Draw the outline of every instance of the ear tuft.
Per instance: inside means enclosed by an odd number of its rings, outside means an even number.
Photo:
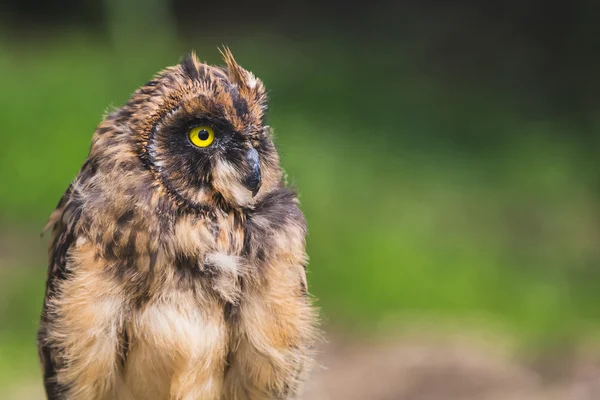
[[[180,63],[181,67],[183,71],[190,79],[195,80],[199,79],[199,69],[200,63],[198,59],[194,50],[189,51],[182,59]]]
[[[262,85],[258,79],[250,72],[241,67],[235,60],[231,51],[228,47],[225,46],[219,50],[227,66],[229,74],[229,79],[240,87],[241,90],[256,91]]]
[[[241,91],[246,93],[249,96],[254,97],[263,110],[266,110],[267,96],[263,83],[250,72],[241,67],[235,60],[231,51],[228,47],[224,46],[219,50],[227,66],[230,81],[238,85]]]
[[[247,77],[249,73],[237,64],[231,51],[228,47],[224,46],[219,50],[227,66],[229,74],[229,79],[234,83],[241,87],[247,87]]]

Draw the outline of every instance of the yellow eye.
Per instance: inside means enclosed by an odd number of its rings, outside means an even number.
[[[195,146],[203,148],[209,146],[214,140],[214,131],[211,127],[207,126],[200,126],[192,128],[189,134],[189,138],[192,144],[196,145]]]

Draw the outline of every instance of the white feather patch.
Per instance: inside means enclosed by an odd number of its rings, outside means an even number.
[[[223,272],[232,274],[237,276],[239,272],[239,258],[236,256],[226,254],[217,252],[218,253],[211,253],[206,255],[205,259],[208,263],[217,268]]]

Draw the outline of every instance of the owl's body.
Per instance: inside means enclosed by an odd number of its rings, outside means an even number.
[[[266,98],[262,82],[236,64],[229,52],[225,53],[227,69],[200,64],[193,55],[163,72],[135,93],[125,106],[108,115],[96,131],[88,158],[48,222],[53,231],[47,287],[38,340],[48,398],[54,400],[165,399],[220,400],[288,399],[296,394],[309,365],[315,336],[316,316],[306,292],[305,223],[294,192],[286,187],[269,128],[264,125]],[[202,126],[201,136],[189,139]],[[208,130],[215,137],[208,144]]]

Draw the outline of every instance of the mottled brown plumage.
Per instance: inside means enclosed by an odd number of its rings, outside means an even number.
[[[305,221],[294,191],[286,187],[269,126],[265,126],[266,95],[263,83],[237,64],[228,50],[223,51],[226,67],[215,67],[200,63],[193,54],[162,72],[135,93],[126,105],[108,114],[94,134],[89,156],[49,219],[48,228],[53,229],[47,284],[38,342],[48,399],[74,400],[143,399],[232,400],[285,399],[295,397],[311,362],[311,350],[316,337],[316,314],[306,291]],[[216,132],[214,142],[206,148],[194,147],[187,134],[196,126],[210,126]]]

